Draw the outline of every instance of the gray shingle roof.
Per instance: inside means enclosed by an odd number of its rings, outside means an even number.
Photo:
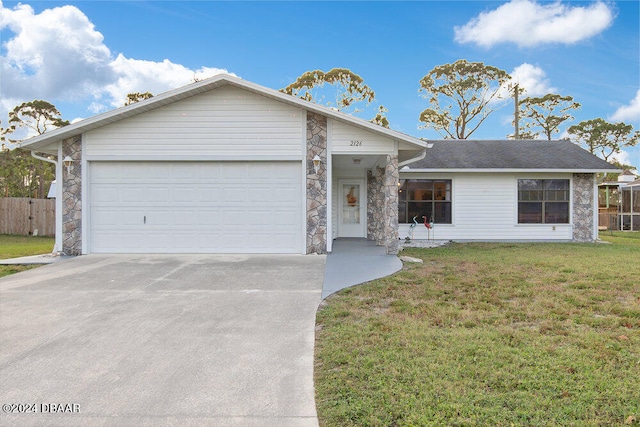
[[[434,146],[427,150],[425,158],[408,165],[411,170],[418,169],[454,170],[487,169],[526,170],[582,171],[614,171],[618,168],[591,154],[577,145],[569,141],[551,141],[529,140],[524,141],[506,140],[438,140],[433,142]]]

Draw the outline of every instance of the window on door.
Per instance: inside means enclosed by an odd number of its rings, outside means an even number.
[[[356,184],[345,184],[343,187],[343,216],[342,214],[343,224],[360,224],[360,185]]]
[[[428,180],[424,179],[402,180],[401,178],[399,190],[399,223],[412,223],[415,216],[417,221],[422,222],[424,216],[428,221],[440,224],[451,224],[452,220],[452,189],[451,180]]]

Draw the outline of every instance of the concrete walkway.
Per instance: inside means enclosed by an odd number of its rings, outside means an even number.
[[[325,273],[322,294],[323,299],[340,290],[363,283],[390,275],[402,269],[402,263],[397,255],[387,255],[385,247],[376,245],[375,242],[364,239],[354,238],[340,238],[333,241],[332,252],[327,255]]]
[[[5,259],[0,259],[0,265],[36,265],[49,264],[57,262],[62,260],[72,258],[67,256],[62,256],[51,254],[43,254],[41,255],[36,255]]]

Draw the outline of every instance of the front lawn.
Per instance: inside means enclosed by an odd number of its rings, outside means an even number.
[[[583,426],[640,425],[640,233],[603,233],[602,239],[613,244],[455,244],[435,249],[405,249],[404,254],[423,259],[425,264],[408,265],[396,275],[342,291],[326,300],[317,313],[315,379],[317,407],[321,426],[528,425],[568,425]]]
[[[54,245],[55,237],[39,237],[11,235],[0,235],[0,259],[6,259],[32,255],[47,254],[52,252]],[[0,265],[0,277],[4,276],[36,267],[37,266]]]

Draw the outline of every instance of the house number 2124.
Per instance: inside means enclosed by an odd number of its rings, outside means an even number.
[[[357,140],[351,140],[350,142],[350,146],[361,146],[363,145],[363,141]]]

